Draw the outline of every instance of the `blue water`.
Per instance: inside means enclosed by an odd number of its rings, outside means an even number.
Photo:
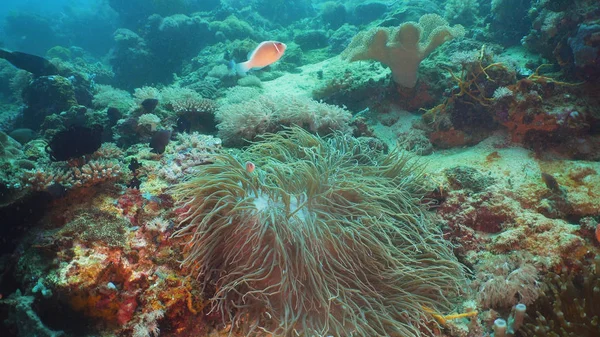
[[[104,54],[108,51],[109,47],[106,43],[110,40],[117,19],[116,14],[110,9],[106,0],[54,0],[50,1],[36,0],[5,0],[0,6],[0,40],[6,48],[42,55],[50,48],[56,45],[68,46],[74,44],[86,48],[95,53]],[[10,20],[16,16],[20,18],[26,17],[31,20]],[[24,25],[19,25],[19,21]]]
[[[68,0],[53,0],[49,1],[39,0],[4,0],[0,9],[0,19],[4,19],[5,15],[11,11],[18,10],[26,11],[36,13],[51,15],[61,11],[66,6],[85,6],[89,3],[96,0],[84,0],[80,1]]]

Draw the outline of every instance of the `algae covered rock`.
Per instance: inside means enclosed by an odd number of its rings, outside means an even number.
[[[67,110],[73,106],[77,105],[74,86],[67,78],[57,75],[52,76],[42,76],[35,79],[23,90],[23,100],[27,106],[23,112],[23,126],[37,131],[46,116],[59,113]]]
[[[304,50],[310,50],[322,48],[326,47],[329,45],[327,33],[322,30],[307,30],[298,33],[293,40]]]
[[[600,77],[600,24],[581,24],[578,28],[577,33],[575,36],[568,38],[568,42],[573,52],[574,60],[574,64],[580,76],[586,80],[592,80]]]

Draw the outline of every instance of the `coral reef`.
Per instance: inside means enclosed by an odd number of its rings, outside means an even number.
[[[146,44],[152,55],[152,60],[153,64],[160,64],[160,67],[154,67],[152,73],[153,79],[163,82],[167,82],[171,77],[173,73],[179,70],[183,61],[196,55],[210,40],[209,24],[208,21],[198,16],[189,16],[182,14],[176,14],[164,17],[154,14],[147,19],[146,30],[144,37]]]
[[[0,131],[0,205],[5,206],[17,201],[24,196],[21,188],[21,175],[25,170],[35,168],[35,163],[28,159],[24,153],[23,146],[11,137]]]
[[[597,336],[598,257],[600,253],[600,61],[600,8],[597,0],[388,1],[230,0],[144,0],[38,1],[32,6],[6,0],[0,7],[0,55],[0,87],[0,336],[132,337],[183,336],[410,336],[469,337],[494,336]],[[232,70],[262,41],[279,40],[288,46],[279,62],[241,77]],[[53,76],[43,76],[28,62],[51,64]]]
[[[202,135],[195,132],[190,134],[182,133],[178,135],[178,144],[167,148],[164,158],[161,161],[161,165],[157,175],[171,184],[174,184],[188,176],[195,174],[198,170],[200,165],[204,165],[212,162],[216,153],[221,149],[221,139],[210,136]]]
[[[352,23],[357,24],[355,25],[367,24],[375,20],[376,20],[388,11],[388,7],[386,3],[378,1],[367,1],[369,2],[360,3],[353,7],[351,7],[352,11]]]
[[[326,47],[328,44],[328,37],[325,31],[321,30],[307,30],[309,31],[304,31],[297,34],[294,38],[294,42],[298,44],[303,50],[310,50],[322,48]]]
[[[319,15],[321,19],[325,23],[332,29],[337,29],[345,23],[347,19],[347,11],[344,5],[335,1],[328,1],[324,3],[323,2]]]
[[[150,336],[161,331],[176,331],[180,329],[203,336],[210,324],[198,324],[197,315],[205,308],[194,281],[179,276],[177,242],[169,242],[173,225],[170,221],[173,203],[168,195],[153,187],[159,169],[167,167],[155,158],[151,161],[144,160],[143,174],[148,176],[142,186],[156,195],[134,189],[121,189],[118,185],[111,188],[91,188],[91,182],[103,177],[94,176],[111,173],[105,168],[101,169],[94,164],[124,156],[117,147],[104,145],[82,167],[73,166],[71,178],[76,179],[76,171],[86,176],[88,167],[92,168],[88,183],[70,190],[52,210],[45,227],[32,234],[24,251],[20,253],[13,277],[30,290],[36,302],[35,308],[27,313],[31,320],[39,314],[42,322],[52,322],[53,331],[64,331],[64,335],[115,334],[123,336]],[[164,153],[166,158],[180,155],[198,160],[201,140],[206,142],[205,152],[211,151],[214,144],[197,135],[186,139],[175,152]],[[41,324],[29,322],[27,326],[41,336],[59,336]],[[4,320],[5,305],[11,306],[13,296],[4,300],[0,299],[0,314]],[[15,331],[23,321],[6,320],[7,331]],[[187,146],[191,154],[180,153]],[[5,287],[4,278],[0,286]]]
[[[599,27],[597,20],[599,11],[596,3],[589,0],[576,1],[570,4],[564,1],[540,1],[529,9],[529,17],[532,22],[528,33],[521,41],[525,47],[562,68],[565,74],[581,80],[592,82],[597,79],[600,73],[597,64],[594,60],[598,58],[598,42],[594,36],[598,34]]]
[[[375,64],[370,64],[358,62],[350,63],[350,64],[335,58],[335,62],[331,62],[327,68],[319,71],[316,75],[318,81],[312,89],[312,98],[330,104],[345,106],[351,111],[362,111],[368,107],[374,110],[385,110],[385,104],[383,100],[389,90],[386,86],[388,73],[383,65]],[[373,101],[372,97],[377,97],[378,101]]]
[[[573,62],[580,78],[590,81],[600,78],[600,68],[598,65],[600,62],[600,42],[596,41],[598,40],[597,36],[600,36],[600,24],[582,24],[578,27],[576,35],[568,39],[569,46],[570,46],[573,53]],[[590,43],[586,41],[594,41]]]
[[[447,70],[450,76],[456,83],[442,103],[426,111],[422,117],[429,130],[429,137],[434,146],[445,148],[477,143],[489,136],[501,126],[506,128],[511,137],[511,141],[540,149],[552,145],[557,145],[576,133],[590,143],[596,142],[588,133],[593,109],[589,108],[594,104],[586,94],[580,99],[574,99],[575,92],[591,90],[580,83],[573,83],[560,80],[544,72],[550,65],[541,65],[525,77],[520,73],[526,71],[507,62],[505,57],[493,57],[483,45],[479,51],[454,53],[453,58],[456,65],[460,65],[460,75],[448,66]],[[565,155],[582,156],[576,150],[563,151]]]
[[[310,1],[302,0],[277,1],[259,0],[255,0],[254,2],[253,9],[257,11],[260,15],[272,22],[282,24],[299,20],[311,16],[315,12]]]

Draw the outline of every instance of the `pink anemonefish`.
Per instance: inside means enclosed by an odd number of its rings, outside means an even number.
[[[264,41],[258,45],[254,51],[250,53],[247,61],[235,65],[235,69],[236,73],[243,76],[250,70],[263,68],[279,60],[283,55],[287,47],[284,43],[276,41]]]
[[[246,170],[248,173],[252,173],[255,169],[255,164],[249,161],[248,160],[245,164]]]

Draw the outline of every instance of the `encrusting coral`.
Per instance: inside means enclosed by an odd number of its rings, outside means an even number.
[[[267,134],[237,157],[228,152],[216,155],[214,163],[200,167],[195,177],[174,187],[173,192],[179,206],[181,222],[174,236],[186,239],[184,266],[197,275],[212,305],[212,309],[231,321],[233,329],[250,336],[262,330],[278,336],[420,336],[428,323],[435,325],[434,318],[424,307],[437,313],[449,310],[457,293],[464,289],[464,270],[452,254],[450,245],[443,240],[436,226],[423,212],[421,165],[396,151],[385,154],[377,152],[358,140],[337,133],[327,139],[315,136],[295,126],[277,134]]]
[[[378,27],[362,32],[355,36],[348,47],[342,53],[342,58],[352,61],[367,60],[376,60],[390,67],[394,81],[401,86],[412,88],[416,85],[418,68],[421,62],[439,46],[445,42],[456,37],[461,37],[466,33],[462,25],[449,26],[448,22],[436,14],[426,14],[421,17],[418,22],[406,22],[395,28]]]

